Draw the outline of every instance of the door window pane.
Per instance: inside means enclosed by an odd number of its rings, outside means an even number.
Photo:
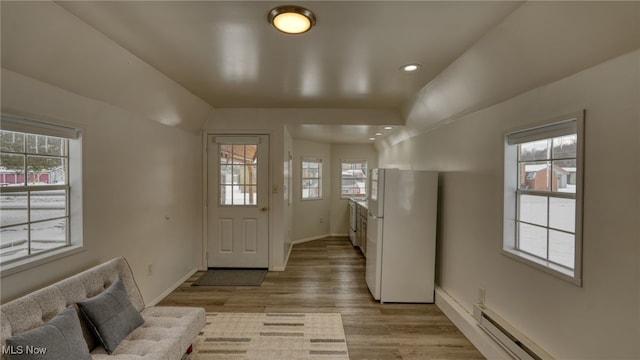
[[[220,192],[219,205],[257,206],[257,193],[258,189],[257,182],[257,145],[253,144],[220,144],[218,148],[219,152]]]
[[[248,205],[257,205],[257,192],[256,194],[257,187],[255,186],[246,186],[245,189],[246,193],[245,200],[245,204]]]

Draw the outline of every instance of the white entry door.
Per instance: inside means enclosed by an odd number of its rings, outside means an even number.
[[[268,179],[269,161],[269,135],[234,136],[228,135],[209,135],[208,141],[208,267],[253,268],[267,268],[269,259],[268,215],[269,205]]]

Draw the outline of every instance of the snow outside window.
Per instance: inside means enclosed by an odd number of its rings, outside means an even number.
[[[0,133],[0,262],[3,271],[64,252],[82,244],[81,229],[81,183],[80,158],[81,154],[80,135],[76,129],[3,115]]]
[[[505,138],[505,186],[503,251],[508,255],[577,284],[581,285],[581,241],[582,197],[582,138],[583,116],[581,112],[551,123],[507,134]]]

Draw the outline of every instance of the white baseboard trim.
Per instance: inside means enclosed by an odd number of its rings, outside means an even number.
[[[161,294],[156,298],[150,302],[144,305],[148,306],[147,307],[156,305],[163,299],[191,277],[194,274],[198,271],[197,267],[188,272],[188,273]]]
[[[295,240],[292,241],[292,246],[298,244],[307,242],[321,239],[326,238],[332,236],[329,234],[325,234],[323,235],[306,238]]]
[[[440,288],[436,286],[435,293],[435,304],[454,324],[487,359],[493,359],[512,360],[513,358],[496,342],[485,332],[478,326],[477,322],[469,312],[453,298]]]
[[[341,234],[327,233],[329,234],[325,234],[317,236],[306,238],[296,240],[292,241],[292,245],[294,245],[311,241],[318,240],[331,237],[349,237],[349,234]]]
[[[348,234],[327,234],[323,235],[295,240],[290,244],[289,249],[284,262],[284,266],[280,267],[275,267],[268,269],[271,271],[285,271],[287,266],[290,255],[294,245],[303,243],[311,241],[323,239],[329,237],[348,237]]]

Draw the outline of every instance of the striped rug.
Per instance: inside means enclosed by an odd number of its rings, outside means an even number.
[[[194,344],[192,353],[188,360],[243,359],[277,360],[300,359],[331,359],[340,360],[349,359],[341,315],[336,313],[208,313],[206,325]]]

